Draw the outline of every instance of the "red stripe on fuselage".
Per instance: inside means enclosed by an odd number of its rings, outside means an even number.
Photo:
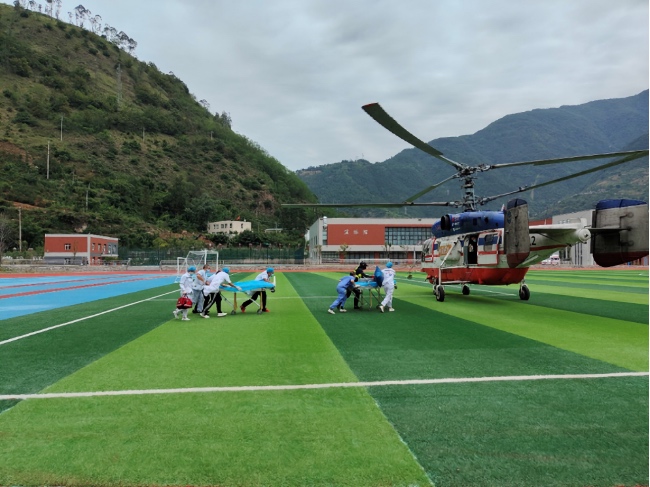
[[[440,270],[442,271],[442,285],[447,281],[456,281],[465,282],[470,284],[493,285],[500,285],[517,284],[522,281],[529,268],[507,268],[463,267],[457,267],[453,268],[433,269],[430,268],[422,269],[431,278],[437,278]]]

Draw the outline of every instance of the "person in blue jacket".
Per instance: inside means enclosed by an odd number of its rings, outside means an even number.
[[[355,273],[351,271],[350,275],[346,276],[339,280],[337,287],[338,298],[331,304],[328,310],[328,313],[335,314],[335,310],[338,306],[340,312],[343,313],[347,311],[343,308],[347,299],[348,294],[347,293],[349,289],[353,289],[356,287],[355,278]]]

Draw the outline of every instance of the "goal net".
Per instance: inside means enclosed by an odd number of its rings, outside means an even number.
[[[219,259],[219,255],[218,251],[206,250],[199,251],[189,251],[186,257],[177,257],[177,272],[175,282],[180,282],[180,277],[186,272],[188,267],[195,266],[197,271],[201,269],[205,264],[209,264],[214,273],[218,267]]]

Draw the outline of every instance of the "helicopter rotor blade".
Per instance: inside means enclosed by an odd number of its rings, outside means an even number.
[[[459,170],[462,170],[465,166],[443,156],[443,153],[421,140],[412,134],[403,127],[395,120],[377,103],[372,103],[362,106],[362,109],[378,123],[398,137],[426,153],[436,158],[441,160]]]
[[[526,165],[543,165],[561,163],[582,161],[626,156],[624,157],[635,156],[622,162],[627,162],[648,155],[649,151],[647,150],[641,150],[617,152],[579,156],[541,160],[520,162],[495,164],[487,166],[485,170],[503,168]]]
[[[461,205],[461,202],[439,202],[417,203],[406,201],[401,203],[352,203],[348,204],[342,203],[308,204],[282,204],[281,206],[285,208],[361,208],[365,207],[370,208],[374,207],[381,208],[394,208],[416,206],[452,206],[456,207]]]
[[[432,185],[428,187],[416,194],[406,198],[405,202],[411,203],[419,198],[425,194],[435,189],[451,179],[458,178],[458,173],[451,176],[436,184]]]
[[[627,156],[620,159],[573,174],[542,183],[521,187],[516,190],[498,195],[482,198],[480,198],[479,204],[483,205],[486,203],[502,197],[542,187],[581,176],[594,172],[625,163],[639,158],[648,154],[648,150],[644,151],[629,151]]]

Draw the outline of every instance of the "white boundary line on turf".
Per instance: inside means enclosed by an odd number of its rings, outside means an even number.
[[[285,391],[290,390],[307,390],[337,388],[350,388],[404,385],[420,385],[462,383],[495,382],[570,379],[590,379],[624,377],[636,377],[649,376],[650,372],[623,372],[619,373],[585,374],[545,375],[523,376],[508,376],[464,378],[419,379],[407,380],[396,380],[365,382],[334,383],[291,385],[245,386],[206,387],[194,388],[159,389],[85,392],[26,394],[16,394],[0,395],[0,400],[48,399],[55,398],[76,398],[85,397],[141,395],[227,392]]]
[[[153,300],[166,295],[174,293],[178,293],[178,290],[174,290],[160,295],[149,298],[131,303],[95,314],[68,322],[56,325],[19,336],[2,341],[0,341],[0,346],[26,338],[62,327],[100,316],[109,313],[129,307],[134,305]]]

